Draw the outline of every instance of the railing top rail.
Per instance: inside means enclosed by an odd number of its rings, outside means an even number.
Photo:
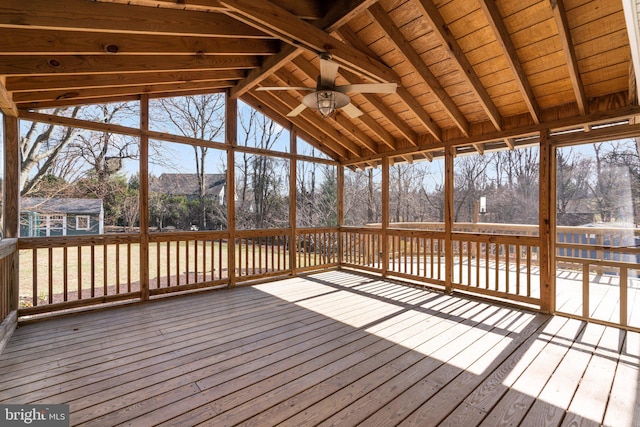
[[[268,229],[246,230],[236,230],[235,234],[237,238],[256,237],[263,237],[282,236],[287,235],[291,233],[291,228],[278,228],[276,229]]]
[[[40,237],[18,238],[18,249],[52,248],[63,247],[86,246],[92,246],[108,244],[127,243],[139,243],[141,239],[140,234],[105,234],[101,235],[81,236],[66,236]]]
[[[0,240],[0,259],[4,258],[12,254],[16,251],[18,239],[14,238],[7,238]]]
[[[156,232],[150,233],[149,238],[152,242],[166,241],[171,240],[171,241],[180,240],[204,240],[223,239],[229,237],[229,232],[225,231],[181,231],[177,232]]]

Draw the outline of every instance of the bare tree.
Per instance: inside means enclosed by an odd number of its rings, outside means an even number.
[[[238,196],[238,200],[236,204],[236,222],[240,228],[259,228],[282,227],[288,225],[288,180],[289,164],[287,160],[272,156],[243,153],[237,156],[236,169],[236,189]],[[283,128],[262,114],[249,107],[240,109],[239,118],[241,132],[239,132],[239,144],[268,150],[272,150],[283,132]]]
[[[156,119],[170,129],[186,136],[208,141],[215,141],[223,138],[224,128],[224,93],[168,98],[160,99],[155,106]],[[207,205],[206,158],[210,149],[204,145],[193,145],[194,164],[198,183],[199,216],[198,220],[200,229],[207,229]]]

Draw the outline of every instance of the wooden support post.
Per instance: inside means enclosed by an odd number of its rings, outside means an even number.
[[[455,147],[449,145],[445,150],[445,167],[444,220],[445,236],[444,240],[445,248],[445,286],[447,294],[453,292],[453,260],[454,260],[452,235],[454,215],[454,167]]]
[[[340,268],[344,262],[344,254],[343,247],[344,243],[342,233],[342,228],[344,225],[344,166],[338,164],[337,169],[337,224],[339,229],[338,236],[338,264]]]
[[[225,125],[225,135],[227,147],[226,198],[227,196],[227,226],[229,237],[227,246],[228,282],[229,287],[234,287],[236,283],[235,265],[236,265],[235,249],[236,245],[235,238],[235,165],[235,147],[237,143],[237,100],[230,97],[229,92],[227,90],[225,104],[226,108]]]
[[[374,254],[381,257],[379,261],[381,264],[382,276],[386,277],[388,273],[389,261],[389,253],[388,230],[390,217],[389,214],[389,187],[390,165],[388,156],[384,156],[382,159],[382,229],[381,254]]]
[[[4,174],[3,187],[4,203],[2,215],[3,215],[3,234],[5,238],[18,238],[19,234],[19,206],[20,184],[20,164],[21,162],[19,144],[19,119],[14,116],[4,115]],[[17,250],[12,256],[12,264],[8,273],[10,298],[9,309],[12,311],[17,310],[19,305],[19,268]]]
[[[298,249],[296,242],[296,232],[297,210],[296,198],[297,168],[297,162],[296,158],[297,150],[297,134],[295,128],[290,128],[290,151],[293,156],[289,161],[290,162],[289,191],[290,198],[289,215],[290,228],[291,230],[289,240],[290,238],[289,251],[289,264],[292,276],[296,276],[296,254]]]
[[[4,133],[5,137],[4,146],[4,218],[3,231],[4,237],[11,238],[17,238],[19,234],[19,203],[20,181],[20,168],[19,133],[19,121],[17,117],[7,116],[4,117]]]
[[[139,248],[140,264],[140,296],[141,300],[145,301],[149,299],[149,227],[148,178],[149,173],[148,164],[148,153],[149,137],[144,131],[149,130],[149,100],[148,95],[142,95],[140,101],[140,128],[143,132],[139,140],[140,148],[139,175],[139,207],[140,249]],[[161,280],[158,276],[157,280]]]
[[[540,168],[539,191],[539,235],[540,241],[539,245],[540,281],[540,310],[545,313],[553,313],[555,309],[555,257],[553,251],[555,247],[555,188],[556,184],[555,177],[555,148],[549,143],[548,130],[540,131]]]

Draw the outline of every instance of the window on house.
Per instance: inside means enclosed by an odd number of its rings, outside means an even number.
[[[86,215],[87,216],[82,215],[84,216],[76,216],[76,230],[90,230],[91,226],[90,225],[90,216]]]

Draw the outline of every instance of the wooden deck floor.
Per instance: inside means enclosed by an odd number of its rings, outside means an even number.
[[[0,401],[4,403],[70,403],[72,425],[112,426],[117,425],[237,425],[400,425],[501,426],[586,425],[640,426],[639,366],[640,334],[560,317],[552,317],[400,285],[347,272],[334,271],[261,285],[187,296],[31,324],[19,328],[0,357]]]

